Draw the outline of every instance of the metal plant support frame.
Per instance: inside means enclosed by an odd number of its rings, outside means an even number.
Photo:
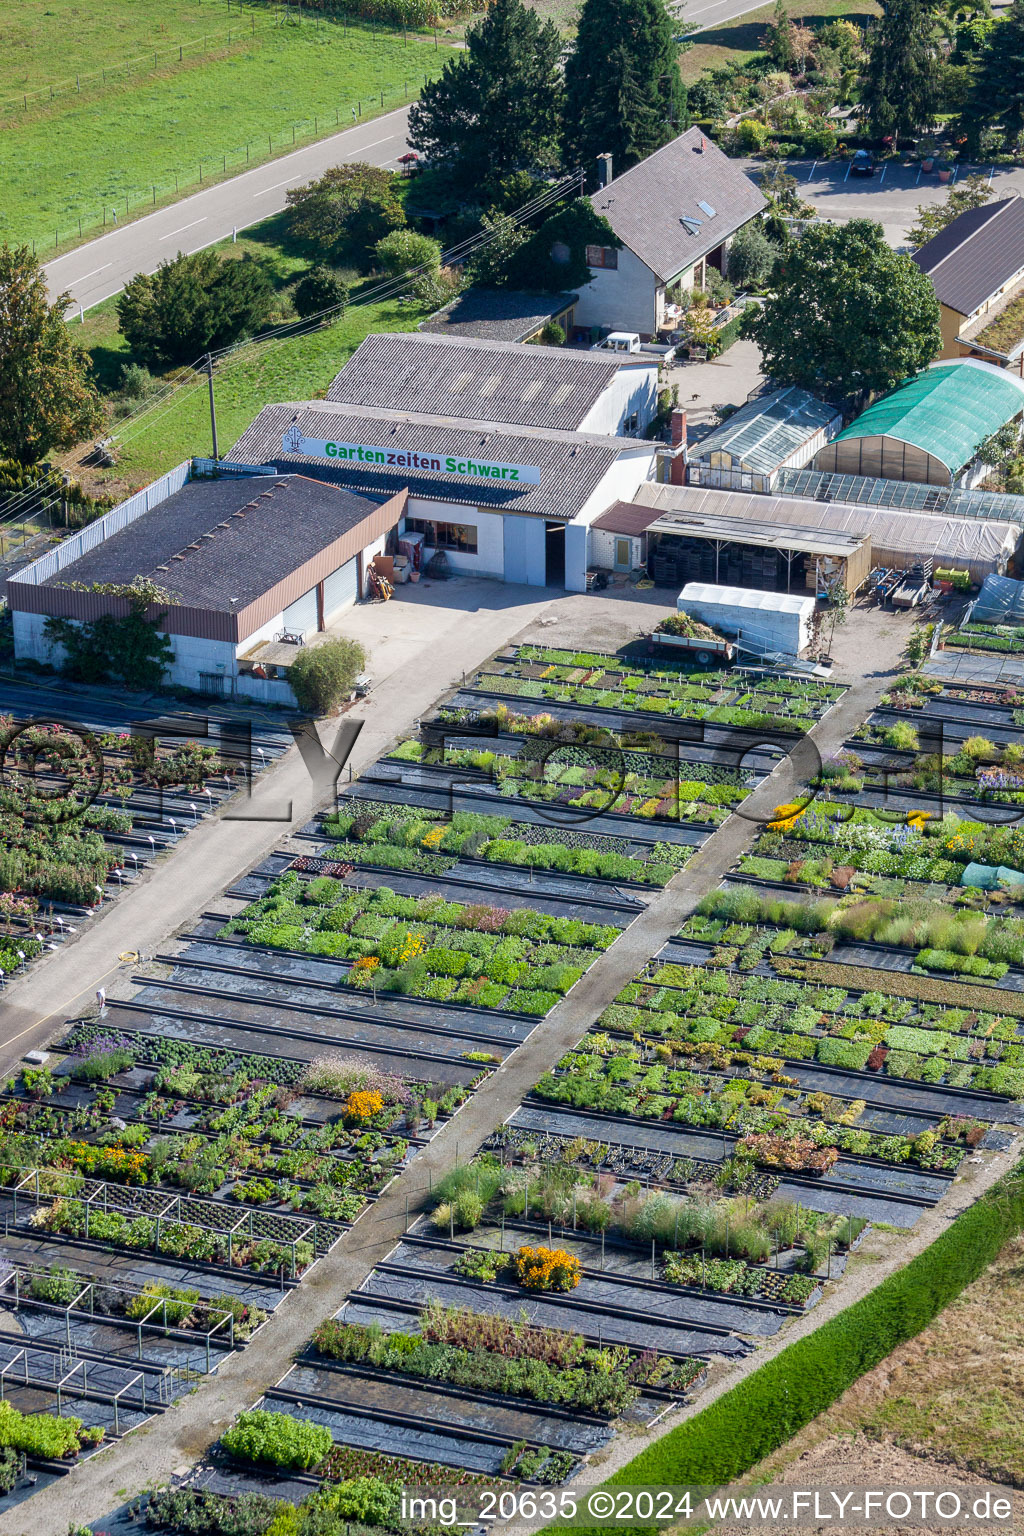
[[[14,1373],[20,1362],[21,1372],[14,1376],[15,1383],[23,1388],[36,1387],[56,1393],[58,1417],[63,1414],[63,1397],[81,1398],[108,1403],[113,1407],[115,1436],[120,1434],[120,1409],[122,1397],[135,1389],[144,1414],[150,1417],[154,1395],[159,1406],[168,1406],[172,1399],[170,1389],[171,1372],[167,1367],[158,1375],[150,1374],[150,1391],[147,1396],[147,1378],[144,1372],[132,1372],[119,1388],[96,1386],[96,1366],[108,1373],[115,1367],[82,1359],[72,1359],[63,1351],[57,1354],[27,1347],[19,1349],[0,1369],[0,1402],[5,1399],[9,1374]],[[91,1362],[94,1367],[93,1386],[89,1385],[88,1368]],[[44,1360],[51,1366],[48,1374],[40,1365]]]
[[[50,1168],[33,1167],[25,1170],[11,1189],[14,1224],[18,1222],[18,1196],[27,1194],[35,1207],[58,1198],[73,1199],[81,1204],[85,1213],[85,1237],[89,1238],[89,1218],[98,1201],[104,1213],[110,1211],[131,1217],[148,1216],[156,1222],[151,1250],[158,1252],[162,1223],[170,1223],[190,1226],[227,1240],[227,1262],[230,1267],[233,1261],[233,1243],[243,1226],[250,1241],[261,1240],[254,1229],[256,1217],[291,1227],[295,1235],[283,1238],[265,1235],[268,1240],[290,1249],[290,1279],[297,1280],[297,1244],[308,1240],[317,1258],[326,1250],[320,1242],[318,1224],[297,1216],[279,1215],[268,1216],[252,1210],[243,1211],[235,1222],[227,1223],[228,1211],[217,1202],[190,1195],[161,1196],[159,1191],[131,1191],[126,1187],[99,1180],[84,1179],[65,1194],[51,1187],[40,1190],[40,1172],[48,1186],[80,1177]],[[198,1220],[183,1211],[183,1205],[197,1207],[218,1222]],[[134,1205],[126,1196],[135,1192],[149,1202],[148,1210],[142,1200]],[[152,1203],[161,1199],[165,1202],[156,1209]]]
[[[45,1275],[45,1269],[34,1270],[28,1266],[15,1266],[0,1282],[0,1295],[11,1295],[15,1312],[27,1304],[38,1310],[64,1319],[65,1346],[70,1355],[73,1350],[71,1326],[73,1320],[83,1319],[96,1320],[95,1293],[98,1283],[103,1289],[123,1292],[126,1298],[142,1296],[144,1290],[115,1281],[87,1281],[69,1303],[48,1302],[36,1297],[25,1298],[25,1289],[38,1276]],[[200,1297],[200,1304],[205,1306],[211,1317],[210,1326],[204,1329],[178,1327],[167,1323],[167,1303],[174,1298],[159,1297],[153,1299],[153,1305],[139,1318],[113,1319],[100,1313],[104,1324],[136,1331],[137,1357],[142,1362],[143,1331],[189,1343],[199,1343],[205,1348],[205,1374],[212,1371],[211,1344],[219,1332],[226,1331],[228,1348],[234,1350],[234,1315],[230,1310],[214,1308]],[[190,1362],[186,1362],[185,1371],[194,1370]],[[151,1320],[157,1311],[161,1316],[155,1321]]]

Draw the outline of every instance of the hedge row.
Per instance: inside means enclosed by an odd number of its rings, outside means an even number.
[[[608,1480],[608,1485],[722,1486],[735,1481],[829,1407],[853,1383],[926,1326],[993,1262],[1005,1244],[1024,1229],[1024,1160],[964,1212],[925,1251],[866,1296],[808,1336],[792,1344],[710,1406],[674,1430]],[[657,1527],[633,1527],[630,1536],[652,1536]],[[593,1527],[593,1536],[614,1527]]]

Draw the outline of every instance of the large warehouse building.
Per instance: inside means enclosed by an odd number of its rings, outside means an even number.
[[[233,448],[232,459],[285,472],[298,472],[378,498],[409,492],[402,530],[422,535],[424,560],[441,550],[452,572],[581,591],[586,588],[587,528],[594,518],[654,476],[658,446],[640,436],[657,410],[658,362],[653,358],[401,333],[368,337],[333,381],[324,402],[267,405]]]
[[[642,434],[657,413],[659,359],[653,355],[588,351],[424,334],[379,333],[366,338],[327,389],[329,402],[379,409],[392,409],[507,424],[614,435]]]
[[[192,479],[187,464],[110,512],[10,579],[7,585],[17,656],[52,663],[60,653],[45,633],[48,616],[88,622],[105,615],[126,616],[130,598],[116,591],[142,578],[163,594],[146,612],[172,643],[174,658],[166,680],[211,695],[243,695],[267,702],[293,702],[290,688],[247,660],[268,644],[284,644],[293,655],[295,644],[312,632],[325,630],[362,593],[366,570],[404,514],[406,493],[368,497],[300,475],[247,475]]]

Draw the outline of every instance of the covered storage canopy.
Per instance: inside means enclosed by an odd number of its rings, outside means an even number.
[[[777,524],[781,526],[828,529],[870,538],[874,563],[900,570],[929,557],[938,565],[968,569],[972,581],[979,584],[991,573],[1004,573],[1021,535],[1020,526],[1007,522],[942,516],[855,504],[814,501],[798,497],[771,496],[647,483],[638,488],[634,501],[666,511],[673,510]]]

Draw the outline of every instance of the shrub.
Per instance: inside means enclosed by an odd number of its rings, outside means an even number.
[[[351,1092],[345,1102],[344,1111],[347,1117],[359,1122],[365,1122],[370,1120],[384,1108],[384,1098],[379,1092],[372,1090],[356,1090]]]
[[[580,1264],[577,1258],[565,1251],[541,1246],[535,1247],[521,1246],[513,1258],[516,1276],[522,1288],[532,1290],[553,1290],[566,1291],[576,1288],[580,1279]]]
[[[44,1273],[34,1275],[30,1282],[30,1292],[33,1297],[42,1301],[62,1306],[68,1306],[83,1289],[85,1282],[74,1269],[53,1266]]]
[[[0,1448],[10,1447],[31,1457],[50,1459],[62,1459],[75,1455],[79,1449],[83,1436],[83,1420],[73,1417],[57,1417],[47,1413],[22,1414],[5,1401],[0,1401]]]
[[[150,1323],[164,1323],[171,1328],[184,1326],[195,1310],[199,1302],[199,1293],[195,1290],[184,1290],[158,1282],[152,1281],[146,1283],[138,1296],[132,1298],[125,1307],[125,1315],[134,1320],[148,1319]]]
[[[338,274],[328,267],[319,264],[314,266],[300,279],[293,290],[293,301],[296,311],[301,318],[307,319],[322,315],[326,311],[337,311],[329,318],[333,320],[340,317],[348,301],[349,293],[348,287]]]
[[[243,1461],[306,1470],[316,1467],[326,1458],[333,1445],[332,1434],[325,1426],[297,1419],[285,1413],[256,1409],[241,1413],[231,1427],[222,1437],[222,1446],[227,1453]]]
[[[872,1049],[870,1042],[862,1044],[840,1039],[827,1038],[821,1040],[817,1048],[817,1059],[824,1064],[833,1065],[856,1070],[864,1069]]]
[[[288,680],[294,692],[300,709],[315,717],[320,717],[333,711],[345,696],[351,692],[356,678],[365,666],[365,654],[358,642],[338,636],[321,644],[301,649],[288,669]]]
[[[377,242],[374,248],[374,261],[394,276],[400,276],[414,269],[424,268],[429,272],[436,272],[440,269],[441,248],[438,242],[428,236],[409,229],[397,229]]]
[[[279,1499],[256,1493],[235,1493],[229,1496],[203,1490],[163,1488],[149,1494],[145,1507],[145,1523],[148,1528],[175,1533],[188,1532],[192,1536],[265,1536],[275,1518],[284,1507]]]
[[[884,730],[882,738],[885,745],[895,750],[908,751],[919,751],[919,737],[917,729],[907,722],[899,721]]]

